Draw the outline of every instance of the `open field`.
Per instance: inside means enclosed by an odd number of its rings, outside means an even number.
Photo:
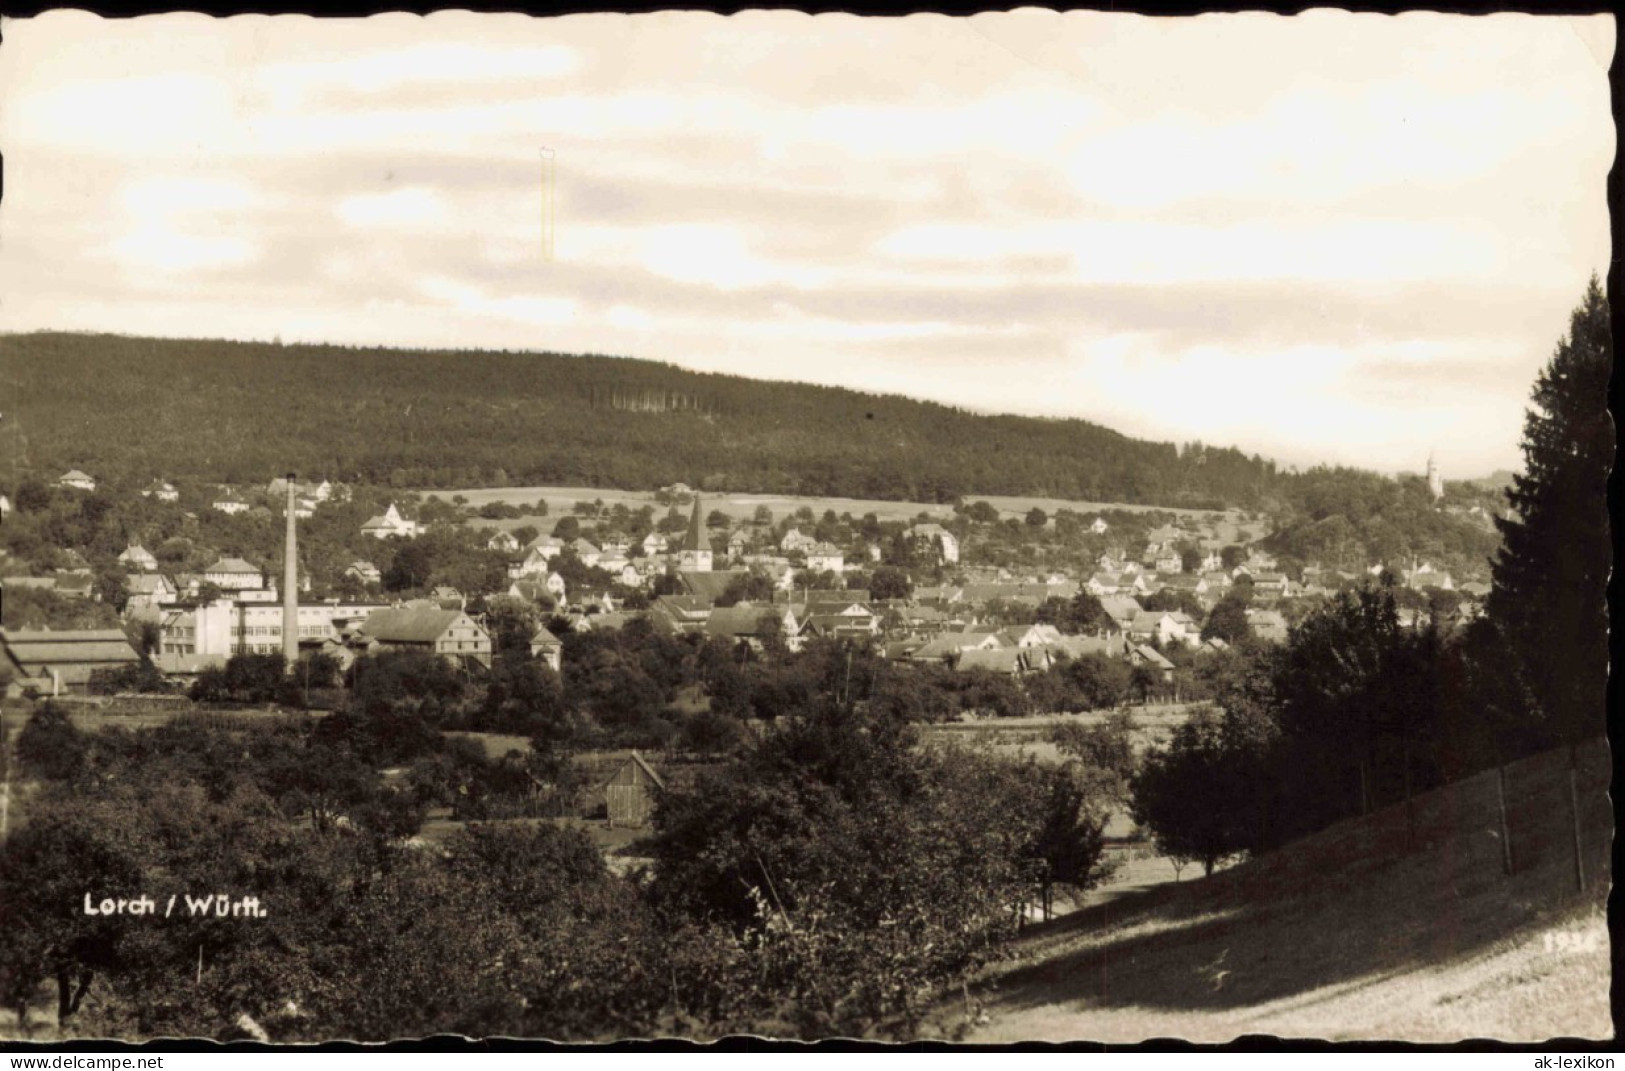
[[[1507,796],[1515,872],[1503,873],[1494,770],[1416,798],[1414,840],[1402,805],[1339,824],[1295,844],[1205,878],[1159,883],[1112,898],[1102,889],[1087,907],[1054,922],[1034,927],[1016,944],[1014,961],[988,970],[976,991],[991,1021],[971,1032],[968,1041],[1069,1040],[1128,1042],[1159,1036],[1220,1043],[1248,1033],[1343,1040],[1381,1038],[1442,1042],[1478,1036],[1514,1041],[1609,1036],[1609,944],[1605,919],[1613,815],[1606,796],[1610,758],[1601,740],[1581,749],[1578,791],[1586,888],[1577,890],[1566,749],[1507,767]],[[940,1032],[951,1035],[964,1012],[957,998],[944,1007]]]
[[[952,506],[930,503],[783,495],[702,493],[704,510],[719,510],[738,520],[751,517],[759,506],[768,506],[776,520],[805,506],[820,516],[827,510],[860,517],[873,511],[881,521],[910,521],[923,512],[937,518],[952,517]],[[551,518],[567,514],[575,502],[602,500],[607,507],[622,503],[630,510],[652,505],[659,513],[666,508],[657,504],[653,493],[582,487],[523,487],[425,491],[421,493],[450,502],[456,494],[465,497],[472,508],[498,501],[523,508],[545,499]],[[1186,509],[1028,497],[966,495],[966,501],[985,500],[1008,516],[1023,516],[1036,506],[1050,513],[1062,508],[1083,512],[1118,510],[1133,512],[1164,512],[1216,523],[1229,522],[1234,527],[1234,515],[1218,511]],[[484,523],[506,528],[528,523],[525,519]]]
[[[160,707],[122,708],[116,702],[104,708],[77,706],[70,708],[69,718],[80,731],[95,732],[111,728],[142,729],[168,724],[178,718],[191,719],[211,727],[235,727],[294,719],[299,720],[324,717],[324,712],[290,710],[278,707],[198,708],[186,703],[169,710]]]
[[[1078,714],[1049,714],[1010,718],[989,718],[924,725],[920,727],[923,740],[928,743],[958,742],[973,746],[985,746],[996,753],[1014,755],[1031,754],[1043,761],[1060,761],[1059,754],[1049,740],[1050,730],[1057,725],[1070,724],[1093,726],[1103,724],[1112,714],[1108,711],[1092,711]],[[1168,704],[1131,708],[1135,728],[1132,738],[1137,752],[1142,752],[1151,746],[1166,742],[1175,728],[1186,721],[1197,704]]]
[[[548,825],[580,829],[586,832],[600,850],[607,855],[619,851],[651,832],[645,828],[611,827],[606,821],[575,818],[521,818],[497,820],[465,821],[431,816],[424,824],[418,835],[421,840],[434,844],[442,844],[459,831],[469,826],[490,825],[512,826],[517,825]]]

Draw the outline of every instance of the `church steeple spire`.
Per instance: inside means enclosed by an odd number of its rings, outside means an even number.
[[[680,568],[697,571],[710,571],[712,567],[712,548],[703,526],[701,499],[696,494],[687,532],[679,556]]]

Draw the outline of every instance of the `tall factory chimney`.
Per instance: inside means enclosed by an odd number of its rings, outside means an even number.
[[[285,559],[284,565],[282,639],[287,672],[294,672],[298,659],[297,568],[296,517],[296,475],[290,472],[287,476]]]

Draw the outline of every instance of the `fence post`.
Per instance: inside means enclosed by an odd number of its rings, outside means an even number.
[[[1502,847],[1504,873],[1510,876],[1513,871],[1513,859],[1506,804],[1505,779],[1505,765],[1497,765],[1500,836]]]
[[[1570,759],[1568,778],[1573,833],[1574,865],[1578,891],[1583,892],[1585,888],[1585,881],[1577,787],[1577,745],[1570,743]]]

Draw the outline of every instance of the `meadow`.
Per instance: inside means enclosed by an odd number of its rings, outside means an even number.
[[[965,1040],[987,1044],[1025,1040],[1127,1042],[1165,1035],[1218,1044],[1243,1035],[1448,1042],[1474,1037],[1529,1042],[1564,1036],[1602,1038],[1611,1035],[1609,947],[1605,909],[1610,883],[1611,808],[1606,795],[1611,767],[1606,741],[1581,747],[1575,776],[1584,888],[1576,873],[1568,749],[1541,754],[1506,767],[1506,793],[1513,873],[1503,871],[1497,771],[1492,770],[1367,816],[1345,821],[1295,843],[1212,875],[1101,898],[1064,918],[1034,927],[1013,946],[1013,959],[987,972],[973,993],[988,1020]],[[943,1009],[942,1033],[951,1036],[964,1008],[957,1001]]]
[[[933,503],[850,498],[736,493],[700,493],[705,511],[719,510],[737,520],[750,518],[760,506],[766,506],[778,519],[806,506],[820,517],[826,510],[861,518],[872,511],[880,521],[911,521],[923,513],[938,519],[952,518],[952,507]],[[627,491],[603,488],[542,486],[424,491],[423,495],[449,501],[461,495],[472,508],[496,502],[524,508],[546,500],[550,518],[568,514],[575,502],[602,500],[607,507],[621,504],[633,510],[649,505],[662,512],[653,492]],[[1035,507],[1051,514],[1062,508],[1084,513],[1112,510],[1141,513],[1160,512],[1216,523],[1227,521],[1237,524],[1236,514],[1210,510],[1181,509],[1103,502],[1091,502],[1024,496],[966,495],[966,501],[985,500],[1004,516],[1023,517]],[[491,523],[503,528],[516,527],[535,519],[525,518]]]

